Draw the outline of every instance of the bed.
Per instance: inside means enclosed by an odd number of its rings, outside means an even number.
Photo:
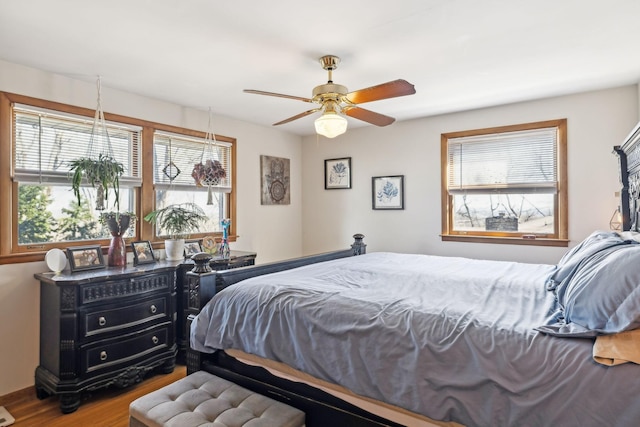
[[[620,157],[624,232],[596,231],[566,253],[556,265],[533,264],[380,252],[367,254],[360,234],[350,250],[263,266],[258,272],[250,266],[239,271],[203,273],[194,299],[197,315],[192,317],[188,371],[204,369],[262,393],[274,396],[307,412],[307,426],[413,425],[520,426],[636,426],[640,417],[639,355],[611,355],[625,343],[633,349],[640,340],[640,241],[638,237],[637,204],[640,187],[640,132],[637,127],[624,144],[613,151]]]

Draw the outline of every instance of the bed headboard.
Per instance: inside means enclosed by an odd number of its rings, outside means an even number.
[[[620,193],[620,208],[623,220],[623,230],[640,231],[639,217],[640,201],[640,123],[639,123],[627,137],[622,145],[614,146],[614,152],[619,156],[619,176],[622,187]]]

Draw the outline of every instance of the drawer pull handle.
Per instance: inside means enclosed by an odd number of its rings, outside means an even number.
[[[152,339],[153,344],[158,344],[159,340],[156,336],[153,336]]]
[[[105,326],[106,324],[106,318],[102,316],[98,319],[99,326]]]
[[[150,311],[153,315],[154,314],[157,312],[157,308],[156,306],[152,304],[150,307]]]
[[[100,354],[100,360],[103,361],[107,360],[107,355],[106,351],[102,351]]]

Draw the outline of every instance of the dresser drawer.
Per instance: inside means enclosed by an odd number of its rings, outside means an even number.
[[[168,322],[153,328],[139,332],[115,338],[103,340],[99,342],[85,346],[81,348],[81,355],[82,371],[85,373],[91,373],[98,370],[108,368],[117,367],[117,365],[127,366],[135,364],[136,359],[142,359],[156,351],[167,349],[170,340],[173,335],[170,329],[174,326]]]
[[[89,337],[95,335],[139,325],[155,321],[160,322],[165,317],[168,321],[170,317],[169,309],[170,305],[167,295],[135,303],[129,303],[125,305],[111,305],[98,309],[93,307],[91,311],[81,311],[80,315],[82,328],[81,334],[85,337]]]

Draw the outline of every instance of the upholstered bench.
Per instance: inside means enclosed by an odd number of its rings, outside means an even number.
[[[130,404],[130,427],[151,427],[168,426],[183,427],[200,426],[223,427],[303,427],[305,423],[305,414],[301,411],[285,404],[246,389],[226,380],[203,371],[198,371],[171,384],[137,399]]]

